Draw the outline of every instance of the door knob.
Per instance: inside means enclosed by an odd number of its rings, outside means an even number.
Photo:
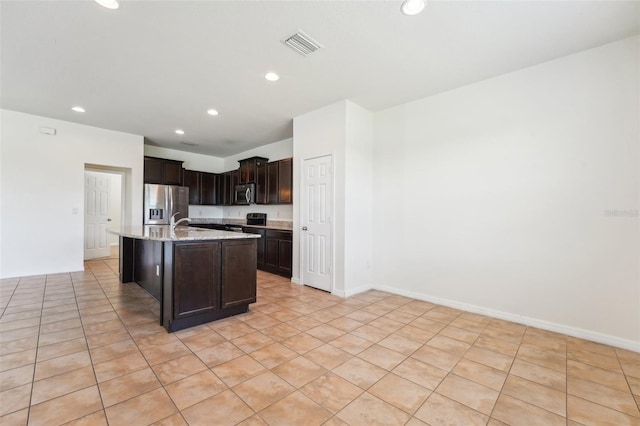
[[[109,218],[106,220],[109,221],[109,222],[113,220]]]
[[[308,229],[307,226],[303,226],[302,229],[304,231],[306,231]]]

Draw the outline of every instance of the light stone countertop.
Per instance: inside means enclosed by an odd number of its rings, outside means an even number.
[[[246,225],[246,220],[244,219],[224,218],[226,219],[216,218],[191,218],[191,224],[223,224],[238,225],[259,228],[267,229],[286,230],[292,230],[293,226],[292,221],[288,220],[267,220],[267,225]]]
[[[173,232],[168,225],[149,225],[143,226],[124,227],[119,230],[108,230],[109,233],[126,237],[131,238],[162,241],[190,241],[213,240],[248,239],[255,238],[260,238],[261,235],[244,233],[215,230],[182,226],[177,226]]]

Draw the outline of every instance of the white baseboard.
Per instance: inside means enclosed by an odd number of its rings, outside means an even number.
[[[292,275],[291,280],[291,282],[295,284],[302,285],[301,281],[300,283],[300,278],[298,277],[293,277]]]
[[[409,291],[399,289],[382,285],[374,285],[373,289],[429,302],[491,317],[510,321],[550,331],[609,345],[637,352],[640,352],[640,342],[622,338],[602,333],[543,320],[497,310],[480,306]]]

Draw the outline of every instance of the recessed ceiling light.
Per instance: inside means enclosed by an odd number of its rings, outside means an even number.
[[[402,5],[401,8],[402,13],[409,16],[418,14],[424,9],[425,5],[425,0],[405,0]]]
[[[176,129],[175,132],[175,133],[179,135],[183,135],[185,134],[184,130],[180,129]]]
[[[209,115],[215,116],[219,115],[219,112],[215,109],[211,109],[207,110],[207,112]]]
[[[265,74],[264,78],[269,81],[275,82],[275,81],[279,80],[279,75],[273,72],[269,72]]]
[[[114,10],[119,8],[119,4],[117,0],[95,0],[97,3],[106,8]]]
[[[73,106],[71,109],[75,112],[82,113],[86,112],[84,108],[80,106]]]

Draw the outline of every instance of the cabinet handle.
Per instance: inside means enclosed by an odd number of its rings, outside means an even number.
[[[308,229],[307,226],[303,226],[302,229],[304,231],[306,231]]]

